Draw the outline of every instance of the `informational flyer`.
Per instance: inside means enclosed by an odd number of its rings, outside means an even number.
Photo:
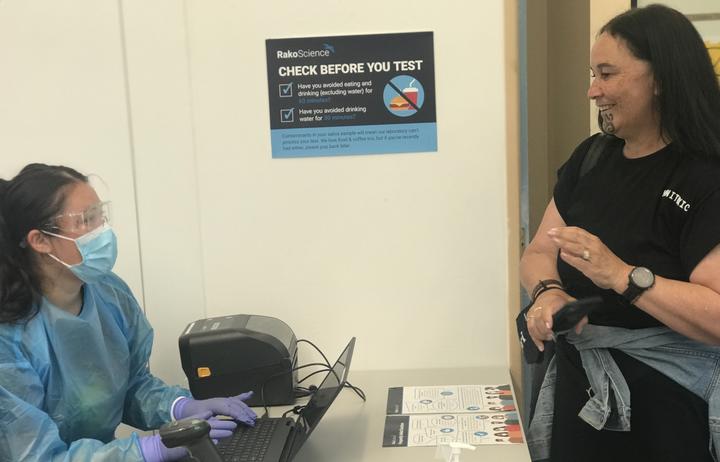
[[[481,414],[442,414],[400,415],[386,416],[383,440],[383,447],[435,446],[440,443],[461,442],[474,445],[523,443],[523,438],[517,413],[511,413]]]
[[[437,151],[436,109],[433,40],[433,32],[271,39],[266,42],[272,157],[278,158]]]
[[[442,386],[412,387],[389,387],[386,413],[390,415],[397,414],[418,414],[464,412],[504,412],[516,410],[514,399],[510,386],[506,384],[498,385],[464,385]]]
[[[488,384],[484,385],[455,385],[415,387],[393,387],[388,389],[383,447],[435,446],[439,443],[456,441],[474,445],[523,443],[523,438],[512,389],[509,384]]]

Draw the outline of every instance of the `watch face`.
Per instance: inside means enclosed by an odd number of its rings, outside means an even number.
[[[643,267],[637,267],[632,271],[630,276],[633,284],[642,289],[646,289],[652,286],[654,282],[654,276],[652,272],[648,269]]]

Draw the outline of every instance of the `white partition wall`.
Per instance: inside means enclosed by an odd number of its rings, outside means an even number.
[[[90,0],[0,0],[0,178],[9,179],[29,162],[69,165],[85,173],[97,173],[108,184],[113,205],[113,222],[120,239],[120,250],[116,268],[142,301],[142,277],[138,241],[134,184],[120,28],[120,16],[117,2]]]
[[[126,46],[128,93],[132,109],[132,127],[138,196],[139,231],[142,245],[144,280],[146,287],[146,313],[155,330],[155,347],[150,362],[154,373],[172,383],[185,383],[185,377],[181,369],[177,339],[188,323],[206,316],[204,293],[205,266],[202,257],[201,215],[197,178],[190,75],[184,2],[176,0],[136,1],[122,1],[123,25]]]
[[[60,162],[103,174],[113,191],[123,255],[117,269],[141,298],[157,336],[151,364],[156,374],[175,384],[185,381],[179,366],[177,338],[186,324],[198,318],[238,313],[276,316],[289,324],[298,337],[310,339],[334,357],[351,335],[358,338],[353,369],[381,369],[508,364],[508,280],[509,261],[508,218],[518,210],[508,210],[508,178],[518,174],[506,159],[506,73],[515,71],[505,61],[505,1],[418,2],[414,3],[309,1],[169,0],[77,0],[73,1],[5,0],[0,1],[0,121],[1,177],[7,177],[29,160]],[[434,31],[438,140],[438,152],[327,158],[271,159],[264,40],[271,38],[403,32]]]
[[[502,364],[507,362],[507,246],[504,31],[503,2],[423,2],[412,7],[373,0],[359,4],[326,1],[253,3],[232,1],[186,1],[185,20],[191,108],[179,103],[174,112],[192,114],[195,172],[185,168],[186,152],[152,151],[153,162],[138,161],[140,223],[158,197],[176,198],[166,185],[184,182],[190,186],[178,194],[182,203],[195,185],[200,240],[188,240],[184,228],[175,235],[160,227],[142,228],[144,259],[157,243],[177,249],[158,274],[168,289],[160,293],[162,283],[147,279],[147,298],[159,304],[147,308],[161,339],[178,335],[177,319],[197,317],[197,306],[172,302],[173,317],[163,300],[189,289],[172,281],[177,267],[202,255],[193,278],[191,271],[179,280],[203,285],[205,317],[244,312],[278,317],[288,323],[299,337],[311,339],[333,356],[353,334],[358,337],[355,369]],[[415,31],[435,31],[439,152],[333,158],[271,159],[264,40],[271,38]],[[163,39],[141,42],[130,36],[132,17],[127,14],[130,83],[137,73],[164,76],[141,84],[135,95],[165,91],[167,71],[181,61],[162,53],[135,61],[133,47],[147,54]],[[162,36],[181,26],[171,2],[165,2],[172,13],[151,24],[138,37]],[[192,205],[179,221],[191,225]],[[136,139],[138,153],[145,150]],[[173,326],[166,334],[164,322]]]

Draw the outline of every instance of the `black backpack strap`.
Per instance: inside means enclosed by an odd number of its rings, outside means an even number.
[[[530,386],[529,398],[524,401],[529,407],[529,418],[526,422],[526,429],[533,417],[538,396],[549,364],[555,353],[555,342],[546,342],[544,352],[540,352],[531,340],[528,332],[526,315],[533,303],[521,310],[516,320],[518,334],[526,363],[523,368],[523,373],[528,375],[529,379],[523,383]],[[579,180],[596,165],[598,160],[613,137],[600,132],[593,140],[581,164],[578,179]]]
[[[582,178],[583,176],[595,166],[600,156],[609,142],[611,137],[601,132],[593,141],[584,158],[581,165],[578,179]]]

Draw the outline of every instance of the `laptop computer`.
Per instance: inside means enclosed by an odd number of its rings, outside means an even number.
[[[290,418],[258,418],[255,427],[239,426],[231,437],[220,440],[217,445],[217,449],[224,462],[288,462],[292,460],[310,435],[344,386],[349,370],[355,343],[353,336],[329,372],[326,375],[305,407],[300,410],[297,420]]]

